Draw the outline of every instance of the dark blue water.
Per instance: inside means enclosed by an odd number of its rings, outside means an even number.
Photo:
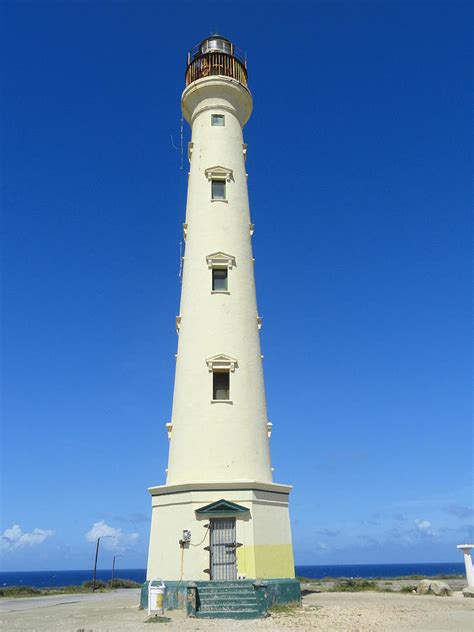
[[[312,578],[337,577],[359,577],[363,578],[408,576],[417,575],[432,577],[439,575],[464,575],[464,563],[420,563],[418,564],[387,564],[365,565],[339,565],[295,566],[297,576]],[[92,571],[88,570],[70,571],[43,571],[21,572],[0,572],[0,586],[10,586],[19,585],[41,587],[54,587],[70,585],[79,585],[88,580],[92,579]],[[145,569],[116,569],[115,575],[117,578],[128,579],[141,583],[145,580],[146,573]],[[97,570],[97,578],[106,581],[111,579],[111,570]]]
[[[420,575],[430,577],[434,577],[438,575],[464,575],[465,571],[463,562],[459,563],[424,563],[390,564],[354,565],[341,565],[295,566],[297,576],[312,578],[337,577],[383,578],[392,577]]]
[[[72,585],[79,585],[84,582],[92,579],[92,570],[72,570],[68,571],[41,571],[19,572],[0,572],[0,586],[32,586],[40,588],[47,587],[54,587]],[[146,569],[115,569],[115,578],[127,579],[142,583],[145,581]],[[97,570],[97,579],[108,581],[111,579],[111,570]]]

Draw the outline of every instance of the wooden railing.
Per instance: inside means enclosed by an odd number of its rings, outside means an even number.
[[[187,68],[185,78],[186,86],[199,79],[205,77],[219,75],[233,78],[247,88],[247,71],[243,63],[235,57],[222,53],[211,52],[203,54],[191,61]]]

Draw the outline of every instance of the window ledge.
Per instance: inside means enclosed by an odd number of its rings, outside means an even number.
[[[228,200],[226,199],[212,199],[211,197],[211,202],[219,202],[228,203]]]
[[[233,401],[231,400],[217,399],[219,400],[211,400],[211,404],[218,404],[216,403],[224,404],[228,404],[233,405]]]
[[[211,294],[223,294],[230,295],[230,291],[222,290],[211,290]]]

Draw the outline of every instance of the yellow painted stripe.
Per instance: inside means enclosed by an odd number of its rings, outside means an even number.
[[[237,549],[237,569],[238,575],[243,575],[249,578],[295,578],[293,551],[291,544],[271,545],[264,545],[242,546]]]

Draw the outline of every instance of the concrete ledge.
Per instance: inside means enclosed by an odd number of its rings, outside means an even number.
[[[243,490],[256,490],[267,491],[289,495],[293,486],[268,482],[249,481],[231,482],[219,482],[212,482],[180,483],[169,485],[156,486],[148,488],[148,492],[153,496],[182,493],[192,491],[219,491],[234,490],[238,491]]]
[[[191,582],[187,581],[164,581],[166,587],[164,597],[164,606],[165,610],[172,609],[186,609],[187,584]],[[140,609],[148,609],[148,589],[149,581],[147,581],[142,585],[140,597]]]
[[[266,590],[266,605],[267,609],[272,607],[274,605],[280,604],[301,603],[301,590],[299,580],[289,578],[287,579],[276,579],[264,580],[267,585]]]

